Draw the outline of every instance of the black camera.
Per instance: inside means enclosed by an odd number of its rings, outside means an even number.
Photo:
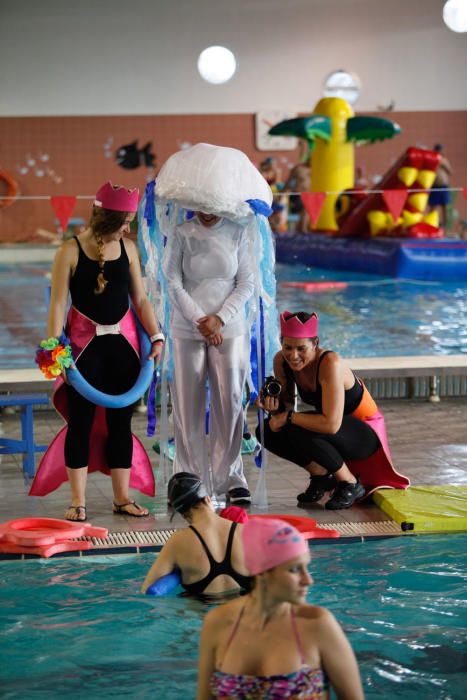
[[[281,383],[273,376],[268,376],[265,380],[264,384],[262,388],[262,394],[263,398],[268,397],[274,398],[278,398],[281,392],[282,388]]]

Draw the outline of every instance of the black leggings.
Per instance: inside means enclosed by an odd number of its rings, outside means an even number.
[[[94,387],[108,394],[120,394],[129,390],[134,384],[139,373],[140,364],[136,353],[122,335],[105,335],[95,337],[80,356],[76,364],[84,378]],[[68,468],[75,469],[87,466],[89,462],[89,444],[96,406],[84,398],[72,386],[67,385],[67,394],[69,410],[69,420],[65,443],[65,463]],[[119,409],[105,409],[108,438],[106,448],[106,457],[109,468],[131,468],[133,447],[131,429],[131,421],[134,405]]]
[[[320,434],[291,424],[276,433],[270,430],[268,421],[264,421],[264,441],[266,449],[284,459],[292,462],[304,468],[312,462],[316,463],[325,468],[328,473],[335,473],[348,460],[362,460],[368,458],[377,451],[380,446],[379,439],[373,430],[366,424],[360,420],[350,415],[344,415],[341,427],[336,434]],[[259,426],[255,433],[260,440]]]

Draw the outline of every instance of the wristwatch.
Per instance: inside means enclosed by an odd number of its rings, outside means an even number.
[[[157,342],[161,342],[162,344],[165,340],[165,337],[163,333],[157,333],[151,336],[150,335],[150,340],[151,344],[153,344]]]
[[[286,424],[292,424],[292,417],[294,413],[294,411],[293,410],[289,410],[287,414]]]

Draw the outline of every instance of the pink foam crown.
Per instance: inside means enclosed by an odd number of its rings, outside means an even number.
[[[139,192],[138,188],[128,189],[122,186],[115,186],[110,182],[106,182],[98,191],[93,205],[110,210],[133,213],[137,211],[139,198]]]
[[[287,318],[292,313],[288,311],[285,311],[280,315],[281,337],[302,338],[312,338],[318,335],[318,319],[317,315],[313,313],[310,318],[310,319],[303,323],[295,316],[291,318]]]

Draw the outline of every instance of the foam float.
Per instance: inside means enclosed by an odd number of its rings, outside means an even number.
[[[344,289],[348,287],[348,283],[343,281],[323,281],[321,282],[283,282],[280,286],[287,288],[294,288],[303,289],[306,293],[323,292],[336,289]]]
[[[315,520],[307,517],[284,514],[256,514],[254,515],[249,515],[249,519],[257,519],[261,518],[270,519],[277,519],[282,520],[293,526],[302,534],[305,539],[316,539],[337,538],[341,536],[338,530],[326,529],[320,527]]]
[[[82,537],[93,537],[106,538],[109,531],[105,528],[93,526],[88,523],[78,522],[49,518],[28,517],[11,520],[0,525],[0,553],[32,554],[47,558],[57,553],[69,551],[88,550],[93,547],[92,542],[88,540],[78,540]]]
[[[413,486],[404,491],[391,489],[377,492],[373,495],[373,499],[377,505],[400,525],[403,531],[422,532],[467,532],[467,485],[456,485]]]

